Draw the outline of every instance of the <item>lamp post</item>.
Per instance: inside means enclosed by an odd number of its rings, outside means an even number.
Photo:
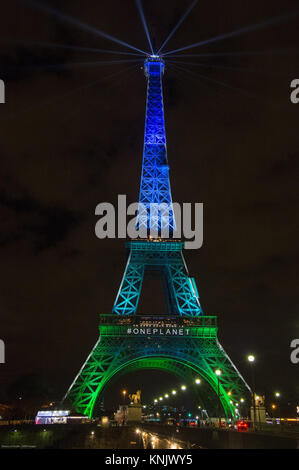
[[[276,393],[274,394],[277,400],[277,405],[274,407],[277,408],[277,412],[280,412],[281,411],[279,405],[279,399],[281,395],[280,392],[276,391],[278,392],[274,392]],[[272,407],[273,409],[273,404]]]
[[[221,371],[220,369],[216,369],[215,372],[216,375],[218,380],[217,383],[218,405],[218,409],[219,425],[219,429],[221,429],[221,423],[220,406],[220,381]]]
[[[123,399],[123,403],[125,403],[125,399],[127,392],[126,390],[122,390]]]
[[[253,414],[253,430],[255,430],[256,424],[256,412],[255,393],[255,385],[254,368],[255,356],[253,355],[248,355],[247,359],[250,364],[251,369],[252,385],[252,396]]]

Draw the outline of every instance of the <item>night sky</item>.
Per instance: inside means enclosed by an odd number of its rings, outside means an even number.
[[[111,312],[125,266],[124,240],[98,240],[94,234],[96,204],[103,202],[116,203],[118,194],[126,194],[130,203],[138,199],[142,154],[146,84],[141,62],[108,63],[112,60],[132,60],[136,57],[51,47],[44,43],[133,52],[129,49],[34,9],[27,1],[10,0],[1,6],[0,29],[0,77],[6,83],[6,104],[0,104],[0,208],[1,220],[0,337],[6,343],[6,365],[0,365],[0,385],[2,390],[22,375],[32,373],[44,375],[53,386],[56,397],[64,394],[98,338],[98,314]],[[299,76],[299,16],[291,20],[189,50],[179,54],[234,53],[230,55],[173,58],[177,63],[167,63],[164,79],[164,100],[171,183],[174,202],[204,202],[204,244],[200,250],[186,250],[185,257],[191,276],[195,276],[204,312],[218,315],[220,342],[246,379],[250,380],[246,354],[256,353],[256,382],[259,393],[272,393],[277,389],[289,400],[299,397],[299,366],[290,363],[290,341],[299,337],[298,249],[299,106],[290,102],[290,82]],[[199,2],[164,49],[169,51],[299,9],[298,2],[285,0],[219,1]],[[147,41],[134,0],[55,0],[48,3],[64,13],[148,52]],[[184,0],[145,0],[144,9],[151,34],[157,47],[163,42],[191,2]],[[117,404],[120,388],[141,386],[147,400],[172,383],[167,374],[145,373],[137,378],[123,377],[111,392]],[[151,303],[153,285],[144,286],[143,313],[161,311],[159,296]]]

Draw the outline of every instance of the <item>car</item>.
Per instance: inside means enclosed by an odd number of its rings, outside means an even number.
[[[192,421],[189,422],[189,426],[192,427],[196,427],[197,425],[197,421],[192,420]]]
[[[250,425],[251,424],[247,421],[245,420],[241,420],[237,422],[236,425],[238,431],[247,431],[249,429]]]

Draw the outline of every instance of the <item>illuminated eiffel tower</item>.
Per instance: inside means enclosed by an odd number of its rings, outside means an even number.
[[[216,410],[220,400],[224,414],[228,417],[236,417],[238,403],[241,398],[249,396],[250,389],[219,343],[217,337],[217,317],[203,314],[194,278],[189,275],[183,255],[184,242],[174,238],[175,222],[172,204],[167,156],[162,87],[162,81],[165,65],[162,58],[153,55],[147,57],[144,64],[144,69],[147,80],[147,97],[142,171],[137,222],[137,227],[145,229],[147,236],[151,230],[158,235],[154,238],[136,239],[127,243],[129,252],[124,274],[111,314],[100,315],[99,339],[65,396],[78,412],[92,416],[96,402],[114,376],[140,369],[159,369],[171,372],[186,383],[194,384],[199,377],[205,385],[208,395],[213,397]],[[167,311],[158,316],[137,314],[137,308],[140,297],[144,275],[149,270],[162,277],[166,299]],[[151,213],[149,209],[151,203],[160,204],[158,211]],[[160,236],[164,228],[169,231],[168,239]],[[221,370],[221,381],[215,373],[216,369]]]

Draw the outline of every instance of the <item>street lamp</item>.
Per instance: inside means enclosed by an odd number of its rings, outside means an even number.
[[[274,394],[277,399],[281,398],[280,397],[280,392],[275,392],[275,394]],[[276,404],[272,405],[272,409],[274,409],[278,408],[278,404],[274,405]]]
[[[273,419],[275,416],[275,412],[276,414],[278,410],[277,409],[277,405],[273,403],[272,405],[271,403],[272,417]]]
[[[181,390],[185,391],[186,390],[186,386],[184,385],[182,385],[181,388]]]
[[[202,381],[198,378],[196,378],[195,381],[196,384],[200,384],[201,382]]]
[[[167,393],[163,396],[166,398],[170,397],[169,396]]]
[[[220,381],[221,371],[220,369],[216,369],[215,372],[216,377],[217,375],[217,382],[218,388],[217,386],[218,394],[218,409],[219,425],[219,429],[221,429],[221,424],[220,407]]]
[[[172,392],[172,395],[176,395],[177,391],[176,393],[176,390],[172,390],[171,394]]]
[[[125,399],[127,392],[126,390],[122,390],[123,400],[124,404],[125,403]]]
[[[255,384],[254,369],[253,365],[255,361],[255,356],[253,355],[248,355],[247,359],[250,364],[252,377],[252,395],[253,413],[253,428],[255,431],[256,421],[256,412],[255,393]]]

